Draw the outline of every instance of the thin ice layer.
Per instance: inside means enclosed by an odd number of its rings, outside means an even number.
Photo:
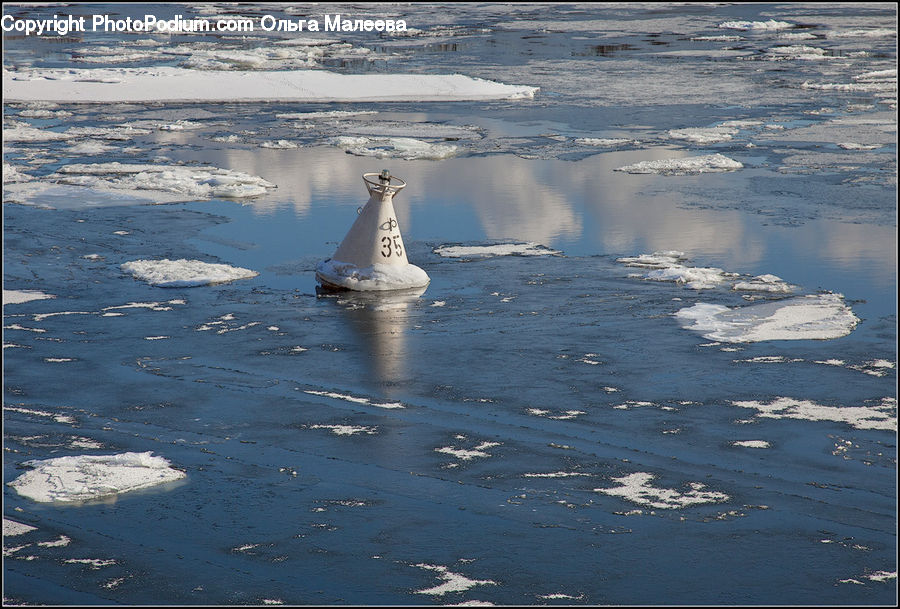
[[[160,287],[191,287],[229,282],[235,280],[252,278],[259,274],[254,271],[239,267],[234,267],[226,264],[208,263],[197,260],[178,259],[146,260],[141,259],[125,263],[120,266],[123,271],[132,274],[136,278]]]
[[[152,451],[141,453],[130,452],[112,455],[89,455],[60,457],[51,459],[26,461],[23,465],[33,468],[8,484],[20,494],[37,502],[76,502],[98,499],[185,478],[185,473],[171,467],[169,461],[159,456],[152,456]]]
[[[775,302],[769,302],[731,309],[722,305],[699,303],[674,313],[685,328],[699,332],[707,339],[725,342],[756,342],[770,340],[832,339],[849,334],[860,321],[843,301],[843,296],[839,294],[821,294],[791,298]]]
[[[414,264],[400,265],[391,265],[375,264],[369,267],[360,268],[353,264],[329,259],[318,264],[316,271],[317,277],[336,287],[360,291],[379,291],[420,288],[425,286],[431,281],[426,272]]]

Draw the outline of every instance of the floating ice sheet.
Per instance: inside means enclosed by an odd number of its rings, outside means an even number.
[[[615,169],[615,170],[634,174],[652,174],[673,175],[706,173],[731,171],[742,168],[744,164],[717,153],[715,154],[693,157],[644,161]]]
[[[731,309],[722,305],[699,303],[674,313],[685,328],[699,332],[707,339],[732,343],[774,340],[831,339],[847,335],[855,328],[859,321],[850,308],[844,304],[842,294],[821,294],[797,297],[775,302],[768,302]]]
[[[318,70],[254,71],[195,70],[171,67],[94,69],[45,69],[17,72],[3,70],[4,96],[9,100],[23,101],[110,102],[159,102],[168,101],[201,102],[301,101],[306,102],[356,101],[384,102],[399,101],[466,101],[533,98],[538,87],[510,85],[460,75],[398,74],[341,74]]]
[[[8,290],[4,289],[2,292],[3,305],[12,304],[20,304],[35,300],[52,299],[56,297],[53,295],[34,290]]]
[[[453,157],[456,153],[457,147],[453,145],[435,144],[414,138],[402,137],[366,137],[340,136],[332,140],[333,144],[351,154],[379,158],[398,158],[408,160],[438,160]]]
[[[183,472],[172,468],[168,460],[159,456],[152,456],[152,452],[136,453],[130,452],[112,455],[96,455],[70,456],[41,460],[25,461],[23,465],[33,468],[8,484],[20,494],[37,502],[78,502],[98,499],[181,479],[187,475]]]
[[[477,257],[505,256],[509,255],[526,256],[560,255],[560,252],[536,243],[509,243],[505,244],[462,246],[441,246],[434,249],[434,253],[444,257],[456,258]]]
[[[197,260],[180,259],[176,260],[163,259],[161,260],[136,260],[122,264],[121,269],[139,279],[160,287],[191,287],[229,282],[241,279],[246,279],[258,276],[257,272],[244,268],[231,266],[226,264],[208,263]]]
[[[232,198],[242,198],[258,196],[264,194],[277,186],[259,177],[241,172],[213,167],[146,164],[124,164],[117,162],[89,164],[71,164],[62,166],[55,174],[51,174],[48,178],[66,184],[90,187],[94,189],[124,191],[139,195],[156,190],[168,201],[205,199],[213,197]]]
[[[414,593],[441,596],[449,592],[462,592],[471,588],[477,585],[496,585],[496,582],[489,580],[474,580],[457,573],[452,572],[445,566],[420,563],[414,566],[424,569],[435,571],[445,582],[429,589],[418,590]]]

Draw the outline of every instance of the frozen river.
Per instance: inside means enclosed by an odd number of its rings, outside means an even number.
[[[4,32],[4,602],[45,604],[534,605],[800,604],[893,605],[897,601],[896,8],[893,4],[367,6],[367,17],[405,19],[407,32],[255,32],[246,35],[75,33],[61,38]],[[315,264],[331,256],[366,200],[361,174],[384,168],[410,184],[394,200],[409,259],[432,277],[426,290],[375,295],[317,292]],[[3,5],[16,20],[72,15],[298,19],[338,13],[362,17],[358,5],[83,5],[39,8]],[[389,100],[370,101],[371,76],[399,75]],[[332,86],[310,84],[308,69],[346,76]],[[174,288],[134,269],[169,272]]]

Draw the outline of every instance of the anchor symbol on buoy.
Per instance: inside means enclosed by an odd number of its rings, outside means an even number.
[[[332,258],[319,263],[316,270],[316,278],[323,287],[334,289],[369,290],[390,290],[416,288],[424,288],[431,280],[421,268],[409,263],[393,205],[393,196],[407,186],[406,182],[385,169],[378,173],[364,173],[363,179],[370,196],[368,202],[358,210],[358,216]],[[391,233],[390,237],[378,235],[380,230]]]

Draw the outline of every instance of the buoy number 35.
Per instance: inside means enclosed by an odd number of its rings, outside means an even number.
[[[398,257],[403,255],[402,244],[401,246],[400,235],[395,235],[392,237],[385,236],[381,238],[382,246],[381,255],[384,257],[398,256]]]

